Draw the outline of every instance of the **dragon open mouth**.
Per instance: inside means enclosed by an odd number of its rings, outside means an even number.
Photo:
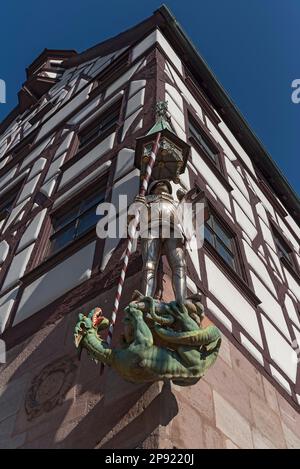
[[[106,317],[102,316],[102,309],[100,308],[95,308],[95,310],[92,317],[92,321],[93,327],[98,328],[102,322],[105,318]]]

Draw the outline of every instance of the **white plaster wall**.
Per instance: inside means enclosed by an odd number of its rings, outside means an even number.
[[[293,293],[300,303],[300,287],[296,280],[294,278],[284,266],[283,269],[289,288]]]
[[[291,390],[290,386],[288,382],[285,378],[283,378],[282,374],[277,371],[279,370],[275,369],[272,365],[270,365],[270,369],[273,377],[289,394],[291,394]]]
[[[39,178],[40,175],[39,174],[25,184],[18,198],[18,202],[17,203],[19,204],[24,200],[32,196],[36,188]]]
[[[143,106],[144,102],[145,94],[145,88],[142,88],[131,97],[129,98],[127,102],[126,113],[126,118],[132,114],[138,109],[139,109]]]
[[[115,180],[119,178],[134,168],[134,165],[135,151],[131,149],[127,148],[122,148],[119,152],[117,156],[116,171],[115,169],[114,180]]]
[[[256,360],[262,365],[264,365],[264,361],[263,356],[258,350],[252,343],[253,342],[249,341],[242,333],[240,334],[241,338],[241,343]]]
[[[285,296],[285,304],[289,317],[299,328],[300,330],[300,318],[293,302],[291,298],[287,293]]]
[[[47,182],[47,183],[42,186],[40,190],[45,196],[50,197],[52,196],[56,183],[57,179],[57,176],[54,176],[54,177]]]
[[[133,66],[124,74],[120,77],[111,85],[107,88],[105,95],[105,99],[115,92],[118,88],[120,88],[128,82],[132,76],[140,67],[145,65],[145,61],[140,61]]]
[[[231,314],[260,346],[263,346],[255,310],[241,294],[226,276],[222,273],[220,269],[209,257],[205,255],[205,262],[207,273],[209,290],[225,307]]]
[[[100,166],[95,170],[89,174],[84,178],[76,184],[71,187],[68,191],[66,191],[60,196],[56,199],[53,205],[53,208],[56,208],[75,195],[82,190],[86,186],[91,183],[91,182],[102,174],[103,174],[108,170],[111,165],[111,161],[107,161],[107,162]]]
[[[245,214],[244,212],[237,202],[234,199],[233,204],[235,213],[237,221],[241,227],[246,233],[252,241],[256,237],[257,233],[256,227],[255,226]]]
[[[28,179],[29,180],[31,179],[41,172],[44,168],[47,162],[47,160],[46,159],[41,157],[42,158],[37,159],[37,160],[32,167],[32,168],[29,174]]]
[[[168,70],[171,74],[174,80],[174,81],[180,90],[180,92],[185,101],[194,108],[194,110],[199,118],[203,121],[203,112],[201,107],[197,101],[190,92],[184,83],[182,79],[174,69],[171,65],[166,65],[166,70]]]
[[[255,174],[255,171],[252,163],[251,160],[247,154],[239,143],[235,137],[222,120],[219,124],[219,128],[223,131],[224,135],[227,137],[231,144],[233,146],[237,153],[244,162],[251,172]]]
[[[62,187],[71,180],[83,172],[87,168],[92,164],[102,157],[103,154],[112,149],[114,142],[115,136],[115,132],[106,138],[93,148],[86,154],[63,173],[62,179],[59,187]]]
[[[132,62],[138,57],[144,53],[148,48],[156,42],[158,42],[166,54],[169,59],[180,73],[182,75],[183,73],[182,64],[180,59],[163,35],[157,28],[148,36],[135,47],[133,48],[132,55]]]
[[[7,241],[3,240],[0,244],[0,264],[1,264],[5,261],[9,251],[9,243],[8,245]]]
[[[208,298],[207,299],[207,306],[209,310],[231,333],[232,331],[232,324],[231,322],[225,314],[217,307],[215,303]]]
[[[138,116],[138,115],[142,113],[142,108],[140,108],[128,117],[124,122],[123,127],[122,136],[121,140],[123,141],[130,127]]]
[[[14,223],[20,220],[21,218],[22,211],[25,206],[29,201],[30,200],[28,197],[27,199],[23,201],[19,204],[12,210],[10,215],[4,227],[4,230],[7,230],[8,227],[14,222]]]
[[[71,143],[74,136],[74,132],[69,132],[56,151],[54,156],[53,159],[54,160],[62,154],[66,152],[69,148]]]
[[[289,241],[290,241],[296,251],[299,252],[299,244],[290,231],[287,226],[278,214],[277,216],[278,222],[280,227]]]
[[[299,239],[300,239],[300,228],[296,223],[292,217],[288,214],[285,218],[286,223],[289,225]]]
[[[70,114],[84,102],[88,97],[91,88],[91,84],[81,91],[67,104],[64,106],[57,112],[47,121],[45,123],[42,127],[36,139],[39,140],[45,135],[53,130],[56,125],[60,123]]]
[[[14,326],[32,315],[65,293],[86,280],[90,278],[95,248],[95,242],[92,242],[68,258],[40,277],[25,289],[20,302],[15,319]]]
[[[206,181],[213,190],[217,195],[220,200],[231,213],[231,208],[229,195],[227,191],[215,175],[207,165],[202,158],[198,152],[192,147],[191,150],[191,154],[192,162],[199,174],[203,175]]]
[[[232,196],[242,209],[245,214],[249,219],[254,226],[256,224],[251,205],[248,201],[244,196],[243,194],[236,185],[234,181],[232,180],[230,176],[229,177],[229,182],[233,189],[231,192]]]
[[[277,299],[277,295],[276,290],[264,263],[258,256],[254,250],[244,241],[243,242],[242,240],[245,251],[246,258],[250,265],[264,283],[270,290]]]
[[[22,276],[23,276],[30,258],[33,250],[34,245],[33,244],[15,255],[6,275],[2,289],[3,291],[17,283]]]
[[[23,169],[32,162],[38,157],[40,156],[40,155],[52,141],[53,139],[52,137],[48,137],[39,145],[31,152],[29,154],[23,161],[20,167],[21,171]]]
[[[8,171],[5,175],[1,177],[0,182],[0,188],[7,185],[10,181],[11,182],[16,172],[17,168],[17,166],[15,166],[15,167]]]
[[[251,277],[253,284],[255,293],[261,301],[260,307],[273,322],[281,331],[285,335],[289,341],[291,340],[290,336],[283,313],[280,304],[276,300],[266,288],[255,274],[251,272]]]
[[[237,158],[235,154],[221,135],[220,133],[216,127],[210,120],[206,115],[206,118],[207,126],[215,140],[219,143],[223,150],[226,156],[232,161],[236,160]]]
[[[18,291],[18,287],[10,291],[0,298],[0,335],[4,332],[6,325],[10,315],[10,313],[15,302]]]
[[[66,157],[67,153],[64,153],[54,160],[49,167],[49,168],[44,180],[45,183],[50,179],[58,173],[60,172],[60,169],[64,162]]]
[[[26,247],[32,243],[37,239],[39,234],[45,217],[48,209],[44,209],[37,214],[29,224],[24,233],[19,243],[17,252],[19,252]]]
[[[295,382],[297,369],[297,356],[295,351],[288,343],[271,324],[268,319],[262,316],[263,325],[270,354],[272,358],[275,362],[292,381]]]
[[[250,201],[249,194],[245,183],[243,178],[242,177],[239,173],[237,169],[226,156],[225,158],[225,163],[228,174],[234,182],[237,187],[243,195],[248,201]]]

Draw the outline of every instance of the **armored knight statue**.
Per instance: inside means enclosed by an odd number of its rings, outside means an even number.
[[[143,266],[141,292],[146,296],[154,297],[157,284],[157,274],[159,261],[162,255],[165,254],[172,271],[172,283],[176,301],[181,304],[184,303],[186,296],[186,263],[185,258],[186,238],[182,221],[180,202],[176,202],[172,195],[172,187],[169,181],[165,179],[152,182],[149,187],[148,195],[144,197],[136,196],[135,201],[142,204],[140,220],[140,231]]]
[[[217,358],[221,342],[220,332],[213,324],[203,327],[204,311],[198,294],[187,299],[186,274],[186,250],[193,234],[193,216],[187,216],[185,202],[189,196],[179,189],[173,198],[171,181],[179,183],[179,175],[184,173],[188,159],[189,146],[174,133],[167,114],[167,103],[157,103],[157,120],[155,124],[145,136],[137,139],[135,164],[141,171],[141,176],[147,183],[136,198],[129,221],[129,235],[115,300],[110,322],[103,314],[100,307],[95,308],[87,314],[80,314],[74,332],[74,342],[79,351],[86,349],[93,359],[113,368],[126,380],[135,383],[149,383],[161,380],[169,380],[178,385],[185,386],[194,385],[214,363]],[[132,222],[132,233],[139,226],[143,264],[141,284],[134,293],[131,302],[124,308],[122,321],[124,326],[119,347],[111,347],[112,328],[116,321],[116,312],[118,308],[128,262],[128,254],[131,250],[133,237],[130,228]],[[168,303],[155,298],[159,262],[162,255],[166,256],[172,272],[172,282],[175,300]],[[107,329],[108,333],[105,340],[100,334]],[[146,191],[151,174],[153,181]]]

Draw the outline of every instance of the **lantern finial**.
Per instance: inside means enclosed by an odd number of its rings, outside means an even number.
[[[161,131],[165,129],[167,129],[173,133],[175,133],[174,132],[170,124],[170,117],[168,113],[168,102],[166,101],[161,101],[157,102],[155,107],[156,117],[156,121],[154,126],[148,131],[147,135],[153,134]]]

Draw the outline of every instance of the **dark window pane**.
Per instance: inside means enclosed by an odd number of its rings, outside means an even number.
[[[234,244],[233,236],[230,233],[226,231],[218,220],[212,213],[209,218],[205,223],[204,230],[204,237],[216,250],[219,254],[230,267],[237,271],[237,267],[236,263],[235,254],[233,250]]]
[[[289,247],[284,241],[284,240],[280,238],[280,236],[276,233],[275,232],[274,237],[275,241],[278,253],[278,254],[280,257],[284,257],[289,263],[292,267],[295,267],[291,249]]]
[[[8,215],[11,212],[14,205],[15,200],[18,192],[17,191],[8,196],[5,196],[5,200],[1,203],[0,204],[0,212],[6,212]]]
[[[57,252],[67,245],[74,239],[75,231],[75,221],[70,225],[69,225],[67,229],[59,231],[59,232],[55,234],[51,240],[50,254]]]
[[[213,148],[211,144],[201,131],[201,130],[196,124],[191,121],[189,123],[189,129],[191,134],[197,141],[206,153],[215,164],[217,163],[217,153],[215,149]]]
[[[212,228],[213,228],[213,217],[210,215],[209,219],[204,223],[206,224]]]
[[[53,227],[55,232],[61,229],[70,223],[71,221],[75,220],[78,215],[79,211],[79,207],[75,205],[75,207],[62,215],[54,219],[53,223]]]
[[[81,148],[91,141],[98,137],[99,133],[99,128],[97,127],[94,128],[89,131],[89,132],[84,135],[82,135],[80,139],[80,143],[79,147]]]
[[[221,241],[225,244],[228,249],[232,250],[231,241],[231,237],[221,226],[218,222],[215,222],[215,226],[214,226],[216,234]]]
[[[76,237],[78,237],[82,234],[88,230],[93,226],[95,226],[98,220],[99,220],[99,216],[96,215],[96,207],[92,207],[91,209],[86,212],[82,215],[79,217],[78,222],[76,233]]]
[[[204,238],[208,241],[214,246],[215,242],[214,244],[214,237],[211,231],[208,227],[208,226],[205,225],[204,230]]]
[[[235,268],[235,264],[233,255],[229,252],[221,242],[217,239],[216,240],[216,248],[218,252],[222,257],[228,265],[230,265],[234,270]]]
[[[96,211],[96,208],[99,204],[101,202],[104,200],[104,193],[102,192],[98,192],[100,193],[95,193],[90,196],[82,203],[81,212],[83,212],[90,208],[94,206]]]
[[[53,234],[50,242],[49,255],[57,252],[66,246],[71,242],[86,232],[96,224],[100,217],[96,215],[97,206],[104,200],[104,191],[97,190],[99,191],[91,193],[88,196],[64,213],[58,216],[53,218]]]
[[[101,128],[102,132],[103,132],[109,128],[118,121],[120,109],[119,107],[112,111],[102,120],[101,124]]]
[[[116,124],[119,118],[121,103],[119,102],[116,104],[102,116],[99,116],[91,126],[84,132],[80,134],[79,139],[80,143],[79,144],[79,149],[83,148],[86,145],[102,135],[103,133],[115,124]]]

